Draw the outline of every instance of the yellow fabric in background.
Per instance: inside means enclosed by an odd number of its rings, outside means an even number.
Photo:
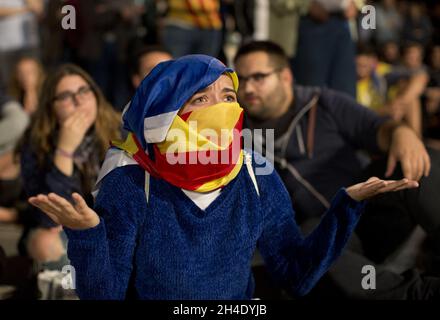
[[[195,28],[208,29],[215,29],[217,30],[222,28],[222,23],[220,15],[220,0],[168,0],[168,6],[169,10],[167,15],[167,19],[180,21],[192,26]]]

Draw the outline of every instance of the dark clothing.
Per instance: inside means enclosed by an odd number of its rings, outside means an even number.
[[[403,42],[416,42],[421,44],[421,45],[426,47],[430,41],[432,33],[432,25],[428,16],[424,16],[417,20],[412,18],[410,16],[406,17],[402,33]]]
[[[38,290],[36,269],[32,260],[26,257],[15,256],[13,257],[7,257],[2,247],[0,245],[0,285],[14,286],[14,290],[0,297],[0,300],[7,299],[19,299],[34,300],[38,298]]]
[[[74,192],[81,194],[89,205],[93,204],[93,199],[90,193],[99,170],[100,163],[96,156],[98,152],[94,145],[93,141],[88,142],[89,139],[84,139],[82,144],[75,153],[78,157],[78,164],[88,168],[89,169],[80,171],[76,159],[72,176],[67,176],[56,167],[53,162],[53,153],[47,156],[41,167],[39,164],[35,152],[31,146],[25,145],[21,152],[21,171],[22,177],[25,182],[24,187],[27,197],[34,196],[41,193],[46,194],[53,192],[67,199],[71,199],[71,194]],[[49,228],[57,226],[47,215],[35,207],[32,207],[32,218],[29,227],[38,227]]]
[[[322,23],[317,22],[307,16],[301,17],[299,28],[299,35],[296,55],[293,62],[293,73],[298,84],[309,86],[323,86],[344,92],[354,97],[356,96],[355,46],[350,34],[349,25],[347,20],[336,15],[332,15],[326,22]]]
[[[428,87],[440,87],[440,69],[433,69],[429,70],[429,75],[430,79],[428,85]]]
[[[23,189],[23,183],[20,176],[14,179],[0,179],[0,206],[8,208],[14,208],[18,211],[18,215],[16,223],[23,225],[27,225],[30,223],[29,216],[30,206],[27,201],[27,198]]]
[[[365,149],[374,153],[379,153],[376,136],[371,133],[377,131],[379,127],[386,119],[379,117],[370,110],[358,104],[347,95],[332,90],[309,87],[295,86],[294,93],[294,101],[288,112],[278,119],[261,122],[249,118],[245,119],[251,128],[275,128],[275,155],[279,158],[285,158],[287,163],[293,166],[305,182],[301,184],[290,172],[288,168],[284,167],[277,161],[277,169],[291,195],[295,195],[295,200],[293,204],[299,220],[321,215],[326,207],[306,186],[307,181],[329,202],[337,190],[342,186],[349,186],[359,179],[362,168],[362,164],[357,155],[357,149]],[[307,130],[312,101],[315,96],[319,97],[314,134],[313,155],[309,156],[310,150],[306,150]],[[287,143],[284,154],[283,143]],[[294,120],[296,125],[291,126]]]

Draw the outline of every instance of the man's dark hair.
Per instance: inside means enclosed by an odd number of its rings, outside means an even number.
[[[405,55],[409,49],[416,48],[420,49],[421,52],[423,56],[425,51],[425,50],[423,45],[417,42],[413,41],[408,41],[404,43],[403,42],[402,49],[402,54]]]
[[[370,45],[364,44],[359,44],[357,47],[357,49],[356,54],[359,55],[373,56],[377,56],[377,53],[374,47]]]
[[[275,43],[270,41],[252,41],[240,47],[234,59],[235,65],[239,58],[245,55],[257,52],[263,52],[269,55],[271,64],[272,64],[277,68],[286,68],[290,67],[289,58],[281,47]]]
[[[159,44],[155,44],[153,45],[143,46],[137,49],[134,54],[133,53],[130,74],[133,75],[139,74],[141,63],[141,58],[146,55],[155,52],[168,53],[171,57],[171,54],[166,48]]]

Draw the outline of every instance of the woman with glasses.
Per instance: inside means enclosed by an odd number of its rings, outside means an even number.
[[[22,175],[25,191],[29,197],[37,194],[54,192],[67,198],[74,192],[83,195],[88,203],[92,206],[92,200],[90,193],[107,150],[109,141],[119,137],[120,129],[120,120],[119,116],[105,98],[95,83],[87,73],[75,65],[67,64],[61,66],[53,73],[47,79],[44,83],[37,110],[20,148],[21,156]],[[63,234],[60,227],[35,207],[27,234],[25,251],[39,262],[46,263],[58,261],[64,257],[65,250],[60,238]]]

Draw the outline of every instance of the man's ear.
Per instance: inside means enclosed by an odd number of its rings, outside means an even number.
[[[289,67],[285,67],[280,71],[281,78],[285,84],[292,85],[293,81],[293,75],[291,69]]]
[[[140,76],[137,74],[136,74],[131,77],[131,81],[134,88],[134,89],[138,89],[137,88],[140,84],[142,80]]]

